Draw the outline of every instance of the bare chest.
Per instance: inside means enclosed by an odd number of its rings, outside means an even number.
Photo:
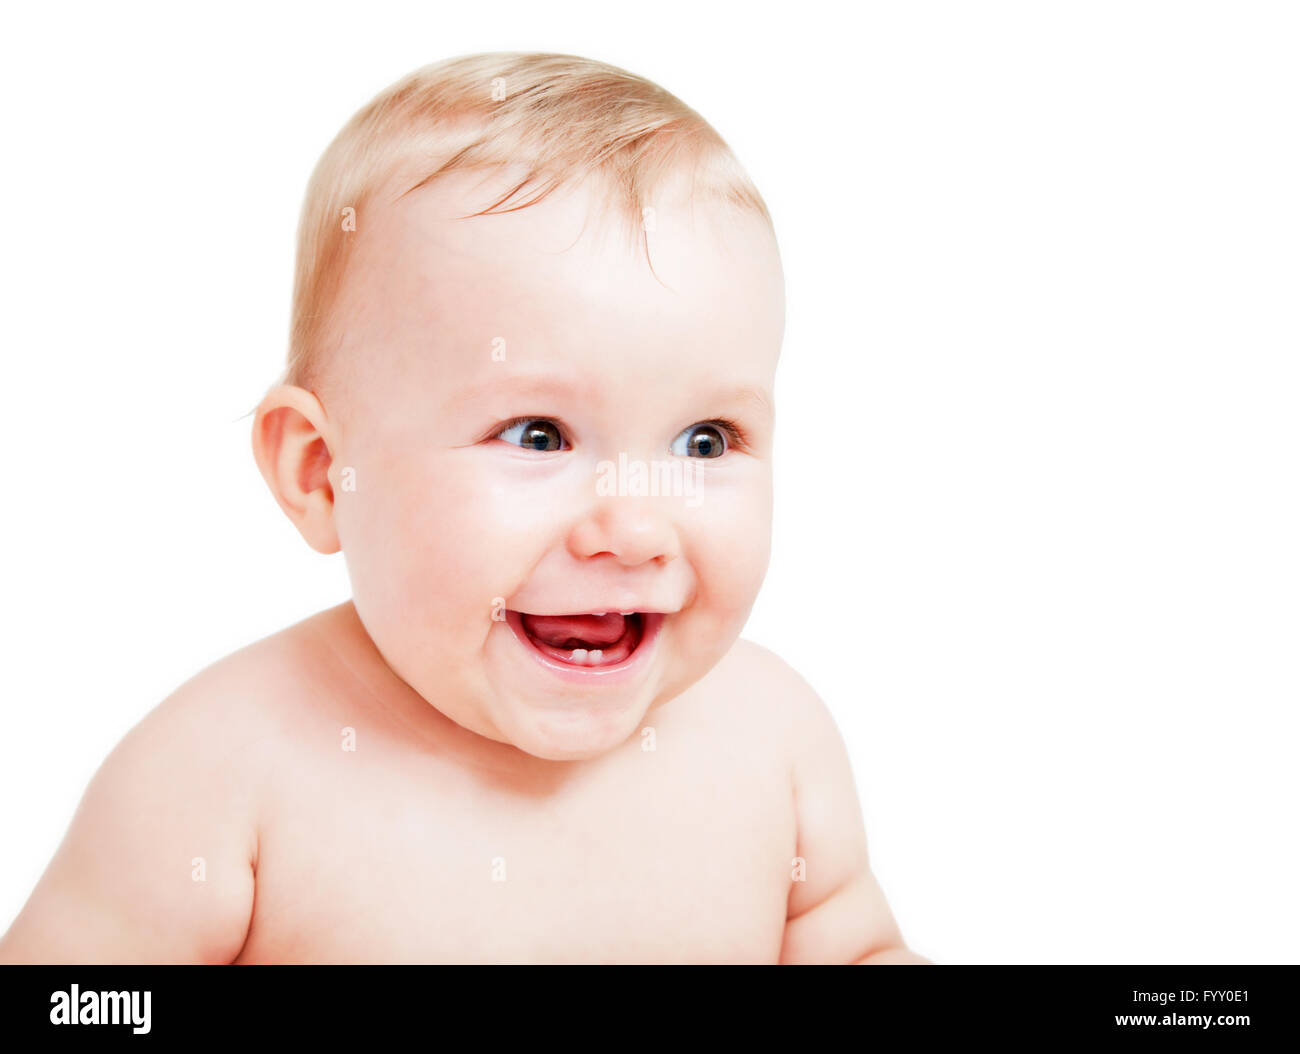
[[[259,853],[254,919],[240,962],[775,962],[780,954],[794,845],[793,803],[785,773],[757,758],[705,751],[665,759],[630,750],[596,773],[548,786],[503,786],[490,779],[454,779],[436,767],[397,757],[353,765],[345,758],[312,768],[278,795]]]

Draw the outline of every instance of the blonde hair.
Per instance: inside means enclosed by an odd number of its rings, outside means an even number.
[[[755,212],[772,225],[766,205],[724,140],[697,112],[651,81],[610,65],[577,56],[549,53],[499,52],[456,57],[421,68],[396,82],[354,115],[325,150],[309,181],[299,224],[288,359],[282,382],[314,390],[319,387],[334,305],[356,234],[347,228],[348,208],[354,220],[384,186],[406,177],[402,195],[455,170],[525,166],[526,175],[511,191],[473,216],[518,210],[540,201],[558,187],[595,173],[619,199],[629,230],[640,227],[644,205],[669,176],[689,170],[693,194]],[[527,201],[501,208],[528,184],[545,179],[545,185]]]

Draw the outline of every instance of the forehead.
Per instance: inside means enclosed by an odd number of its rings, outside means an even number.
[[[518,182],[508,174],[457,173],[392,201],[385,200],[358,215],[358,241],[339,302],[348,389],[390,399],[396,391],[446,395],[519,369],[536,375],[554,371],[635,390],[647,375],[676,370],[685,384],[721,373],[727,381],[770,387],[784,328],[784,287],[778,251],[771,229],[762,218],[721,204],[693,202],[682,186],[669,188],[645,216],[646,231],[629,234],[612,212],[602,210],[602,191],[590,181],[558,189],[538,203],[512,212],[462,218],[493,203]]]

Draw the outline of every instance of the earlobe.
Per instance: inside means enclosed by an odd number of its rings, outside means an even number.
[[[334,516],[334,491],[329,476],[332,458],[328,425],[324,409],[314,394],[299,387],[281,384],[267,393],[256,411],[252,434],[253,453],[259,469],[277,502],[312,548],[326,555],[340,550]]]

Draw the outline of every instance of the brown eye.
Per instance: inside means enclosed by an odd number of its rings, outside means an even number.
[[[516,422],[501,431],[495,438],[529,449],[541,452],[557,451],[563,448],[563,440],[557,427],[547,419],[525,419]]]
[[[715,426],[707,424],[698,424],[690,427],[678,436],[678,440],[685,439],[685,443],[680,445],[674,440],[673,452],[684,456],[700,458],[715,458],[721,456],[727,448],[722,432]]]

